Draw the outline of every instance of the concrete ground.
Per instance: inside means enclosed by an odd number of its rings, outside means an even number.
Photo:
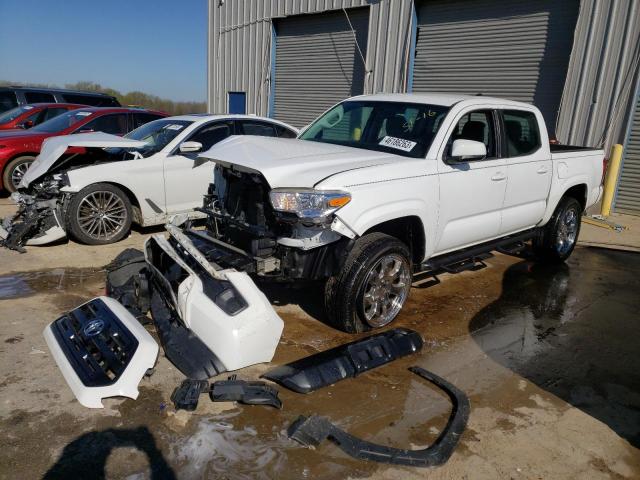
[[[423,352],[305,396],[280,388],[284,409],[210,402],[204,395],[195,413],[175,412],[168,397],[183,377],[161,354],[154,375],[142,382],[138,399],[108,399],[103,410],[84,409],[74,398],[48,352],[41,334],[43,327],[65,311],[104,291],[104,267],[123,247],[139,247],[149,232],[142,232],[110,247],[87,247],[71,243],[30,249],[26,255],[0,249],[0,428],[4,436],[0,453],[0,478],[302,478],[565,479],[640,479],[640,359],[637,346],[640,330],[640,258],[639,254],[584,247],[577,248],[567,265],[545,268],[525,259],[498,255],[488,260],[485,269],[432,279],[417,279],[406,306],[394,325],[419,330],[425,341]],[[441,393],[406,370],[416,364],[443,376],[468,394],[472,405],[468,427],[447,465],[431,469],[400,467],[353,460],[327,441],[314,450],[302,449],[286,438],[286,428],[299,414],[324,414],[349,432],[371,441],[406,448],[425,448],[444,427],[450,406]],[[279,287],[266,291],[286,324],[273,364],[280,364],[355,339],[324,325],[319,290]],[[270,366],[264,364],[237,372],[240,378],[255,379]],[[8,212],[0,204],[0,217]]]
[[[583,223],[580,236],[580,244],[588,246],[592,246],[629,251],[640,252],[640,216],[629,215],[627,214],[613,213],[607,219],[607,221],[625,228],[619,231],[603,226],[599,226],[591,224]]]

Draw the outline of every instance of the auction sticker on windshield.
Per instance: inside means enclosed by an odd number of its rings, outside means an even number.
[[[386,136],[379,142],[379,146],[380,145],[409,152],[414,148],[417,143],[412,141],[390,136]]]
[[[183,128],[185,126],[178,124],[168,124],[163,127],[164,129],[175,130],[179,130]]]

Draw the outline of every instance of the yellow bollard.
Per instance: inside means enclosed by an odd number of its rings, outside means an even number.
[[[623,148],[621,144],[615,144],[612,148],[604,184],[603,198],[601,206],[601,215],[606,217],[610,215],[613,200],[621,163]]]

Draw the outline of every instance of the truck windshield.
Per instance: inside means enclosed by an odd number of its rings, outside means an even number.
[[[400,102],[365,101],[346,101],[337,105],[312,123],[299,138],[303,140],[313,141],[386,152],[416,158],[424,157],[449,108],[444,106],[424,104],[412,104]]]

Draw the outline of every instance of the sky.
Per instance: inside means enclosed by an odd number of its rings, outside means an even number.
[[[177,101],[206,101],[206,80],[207,0],[0,0],[0,79],[18,83],[25,82],[54,84],[59,86],[80,81],[92,81],[125,93],[136,90]]]

